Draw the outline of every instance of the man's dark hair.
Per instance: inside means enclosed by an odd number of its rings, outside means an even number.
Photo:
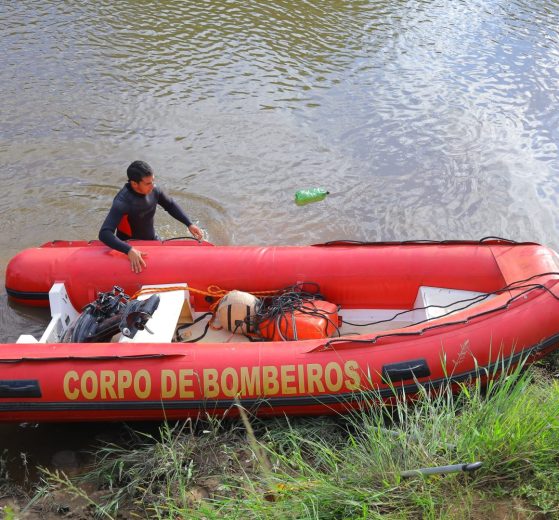
[[[139,182],[145,177],[152,176],[154,173],[152,167],[144,161],[133,161],[127,169],[127,176],[130,181]]]

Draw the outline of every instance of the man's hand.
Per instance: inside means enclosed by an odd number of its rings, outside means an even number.
[[[203,236],[201,229],[197,226],[193,224],[191,224],[188,228],[190,232],[198,241],[202,240]]]
[[[144,256],[147,256],[147,253],[142,252],[134,248],[131,248],[127,255],[130,261],[132,271],[136,273],[142,272],[142,268],[146,267],[146,263],[143,259]]]

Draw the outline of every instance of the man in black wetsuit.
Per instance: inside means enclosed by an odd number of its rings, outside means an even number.
[[[130,239],[151,240],[158,240],[154,226],[154,217],[157,204],[161,205],[172,217],[186,225],[194,237],[199,240],[202,238],[202,232],[198,226],[194,225],[177,203],[154,184],[154,170],[146,163],[142,161],[134,161],[127,169],[128,181],[115,197],[110,210],[99,232],[99,239],[108,246],[127,255],[130,261],[132,270],[138,274],[146,264],[143,258],[145,254],[125,242]]]

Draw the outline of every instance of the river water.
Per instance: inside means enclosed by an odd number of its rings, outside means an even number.
[[[0,158],[3,195],[0,201],[0,275],[15,252],[55,239],[94,239],[112,199],[125,180],[125,169],[132,160],[143,159],[155,167],[157,180],[204,230],[207,239],[217,244],[306,244],[334,240],[477,239],[489,235],[542,242],[559,250],[559,2],[555,0],[371,0],[121,1],[21,0],[0,3],[0,84],[1,94]],[[22,332],[39,334],[48,321],[48,313],[10,306],[4,294],[0,298],[0,339],[13,342]],[[332,192],[325,201],[299,208],[292,202],[296,190],[320,185]],[[185,235],[185,229],[161,210],[156,221],[162,238]],[[4,440],[18,433],[15,426],[3,434]]]

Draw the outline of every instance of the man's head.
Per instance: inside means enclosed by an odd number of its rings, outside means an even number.
[[[145,195],[149,194],[155,186],[154,179],[154,172],[150,165],[143,161],[133,161],[127,169],[127,176],[131,186],[134,191],[140,194]]]

